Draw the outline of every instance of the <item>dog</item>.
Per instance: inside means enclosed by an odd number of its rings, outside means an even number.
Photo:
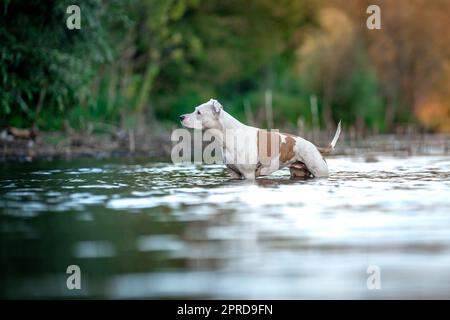
[[[183,127],[193,129],[210,130],[212,135],[223,147],[223,159],[232,178],[237,179],[254,179],[260,176],[266,176],[288,166],[292,178],[302,177],[304,178],[325,177],[329,175],[328,167],[323,155],[331,153],[334,149],[341,132],[341,123],[339,122],[335,135],[329,146],[325,148],[317,147],[309,141],[300,137],[291,134],[274,132],[245,125],[226,112],[221,104],[214,98],[196,107],[193,113],[180,115],[180,120]],[[236,161],[236,158],[245,159],[247,161]]]

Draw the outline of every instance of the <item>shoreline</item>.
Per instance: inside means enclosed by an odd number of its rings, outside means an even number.
[[[0,163],[17,162],[52,161],[57,160],[96,159],[138,157],[170,157],[170,146],[171,148],[170,136],[161,134],[153,136],[145,135],[132,135],[89,134],[78,134],[68,135],[62,132],[42,132],[35,140],[15,139],[5,139],[5,135],[0,138]]]
[[[76,134],[70,136],[63,132],[43,132],[34,140],[15,139],[4,135],[0,137],[0,163],[41,161],[89,159],[123,158],[144,157],[169,159],[172,145],[169,132],[162,132],[156,135],[128,135],[92,134],[88,135]],[[450,155],[450,135],[440,134],[383,134],[373,135],[362,138],[352,137],[344,133],[339,140],[333,155],[346,155],[350,156],[361,155],[369,156],[374,155],[410,156],[415,155]],[[328,135],[321,133],[319,137],[315,138],[310,134],[304,137],[311,141],[328,141]]]

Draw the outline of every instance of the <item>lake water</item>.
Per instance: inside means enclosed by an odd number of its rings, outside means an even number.
[[[290,180],[288,171],[281,171],[271,177],[253,182],[228,180],[222,165],[199,166],[193,165],[181,166],[144,160],[81,161],[22,164],[1,164],[0,173],[0,298],[226,298],[295,299],[318,298],[450,298],[450,157],[438,156],[398,158],[379,156],[376,162],[367,162],[364,158],[340,157],[328,158],[331,174],[328,179]],[[68,265],[79,265],[81,272],[81,290],[67,290]]]

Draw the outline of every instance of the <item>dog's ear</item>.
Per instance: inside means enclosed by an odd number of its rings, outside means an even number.
[[[217,100],[213,99],[210,100],[210,101],[212,104],[214,113],[218,115],[223,108],[223,107]]]

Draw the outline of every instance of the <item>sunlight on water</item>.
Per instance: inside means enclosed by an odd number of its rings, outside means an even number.
[[[6,165],[0,171],[0,205],[1,297],[14,297],[171,298],[335,298],[450,297],[450,157],[379,158],[376,162],[367,162],[362,158],[337,157],[328,159],[331,174],[328,179],[290,180],[288,171],[280,171],[270,177],[253,182],[228,180],[222,165],[199,166],[158,163],[91,162]],[[82,271],[82,290],[77,292],[65,289],[66,267],[72,264],[79,265]],[[368,265],[379,265],[382,275],[382,290],[368,290],[366,284]]]

